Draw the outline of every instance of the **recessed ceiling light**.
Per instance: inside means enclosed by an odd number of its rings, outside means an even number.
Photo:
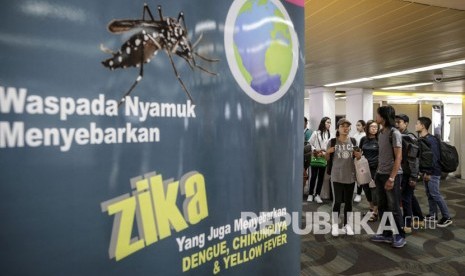
[[[362,82],[372,80],[371,78],[360,78],[362,79],[357,79],[341,82],[328,84],[324,85],[326,87],[337,86],[353,83]]]
[[[324,85],[326,87],[339,86],[347,84],[362,82],[369,81],[375,79],[379,79],[386,78],[403,75],[433,70],[449,67],[458,65],[462,65],[465,64],[465,59],[461,60],[433,65],[411,69],[400,71],[385,74],[372,76],[370,77],[361,78],[334,83],[332,83]]]
[[[417,83],[404,85],[397,86],[385,87],[379,89],[386,90],[392,90],[406,88],[421,86],[424,86],[433,84],[433,82],[425,82],[421,83]]]

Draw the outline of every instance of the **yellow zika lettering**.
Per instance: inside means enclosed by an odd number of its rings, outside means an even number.
[[[145,241],[145,245],[147,246],[157,241],[158,240],[156,227],[151,196],[149,190],[149,184],[147,179],[142,179],[136,182],[137,195],[139,206],[136,216],[138,220],[138,225],[141,235]],[[130,181],[133,182],[133,180]]]
[[[181,180],[181,191],[186,197],[186,198],[183,204],[183,209],[185,218],[189,223],[194,224],[198,223],[204,218],[208,217],[208,208],[206,196],[205,185],[205,181],[203,175],[196,173],[198,174],[186,174]]]
[[[114,257],[118,261],[139,250],[144,247],[144,241],[135,238],[133,243],[131,240],[131,236],[136,206],[136,201],[134,197],[128,197],[114,203],[109,204],[106,209],[109,215],[115,215],[109,252],[110,258]]]
[[[175,229],[178,232],[187,228],[188,226],[176,204],[176,202],[178,191],[179,183],[178,181],[169,183],[169,181],[162,182],[162,175],[157,175],[150,178],[153,201],[156,207],[155,211],[157,223],[159,231],[160,239],[161,239],[171,236],[171,228]]]
[[[188,228],[188,224],[197,224],[208,216],[208,207],[204,176],[195,171],[187,173],[182,177],[180,182],[171,180],[163,181],[162,176],[153,172],[131,179],[132,195],[126,194],[101,203],[102,211],[114,216],[109,251],[109,257],[118,261],[164,238],[171,236],[173,230],[179,232]],[[182,214],[176,203],[179,193],[185,196]],[[135,219],[139,237],[132,237],[134,220]]]

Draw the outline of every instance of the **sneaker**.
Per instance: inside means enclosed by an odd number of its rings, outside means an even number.
[[[339,234],[339,229],[338,224],[333,224],[332,226],[332,230],[331,232],[332,236],[337,237]]]
[[[393,237],[391,246],[395,248],[401,248],[407,244],[406,239],[399,235],[394,235]]]
[[[371,237],[371,241],[376,242],[392,243],[392,238],[393,240],[392,236],[385,236],[381,234],[379,234]]]
[[[313,195],[309,195],[307,199],[307,202],[313,202]]]
[[[412,232],[412,228],[410,227],[403,227],[404,232],[407,234],[413,233]]]
[[[452,220],[449,216],[449,218],[443,217],[437,224],[438,227],[446,227],[452,224],[453,221]]]
[[[315,199],[316,202],[320,204],[323,203],[323,202],[320,197],[319,195],[316,195],[314,199]]]
[[[357,194],[356,195],[354,199],[354,202],[358,202],[357,203],[361,201],[361,195]]]
[[[346,235],[352,236],[354,235],[354,231],[353,230],[349,224],[346,224],[345,227],[345,231]]]
[[[424,220],[427,221],[437,221],[438,219],[436,215],[431,215],[429,214],[425,216]]]

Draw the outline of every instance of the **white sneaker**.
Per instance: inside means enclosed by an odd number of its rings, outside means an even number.
[[[332,230],[331,232],[332,236],[337,237],[339,234],[339,229],[338,224],[333,224],[332,226]]]
[[[354,202],[358,202],[357,203],[361,201],[361,195],[356,194],[355,199],[354,197]]]
[[[309,195],[307,199],[307,202],[313,202],[313,195]]]
[[[346,235],[352,236],[354,235],[354,231],[353,230],[349,224],[347,224],[346,223],[345,228]]]
[[[315,201],[320,204],[323,203],[323,202],[320,197],[321,196],[317,195],[315,197]]]

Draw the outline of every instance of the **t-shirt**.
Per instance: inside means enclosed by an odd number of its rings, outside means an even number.
[[[321,131],[319,130],[313,132],[309,142],[312,147],[313,150],[317,150],[318,151],[323,150],[327,148],[328,142],[330,138],[330,135],[328,131],[323,132],[323,135],[321,135]]]
[[[354,139],[355,137],[357,144],[357,146],[360,146],[360,142],[363,136],[364,138],[366,135],[366,133],[364,132],[359,132],[357,131],[353,136]]]
[[[335,151],[333,157],[333,161],[331,173],[331,180],[334,182],[350,184],[355,182],[355,169],[353,157],[353,145],[351,140],[348,136],[345,142],[338,141],[340,139],[336,139]],[[332,146],[329,142],[326,149],[328,149]]]
[[[360,142],[360,145],[359,145],[362,150],[363,154],[368,161],[370,168],[371,169],[375,169],[378,167],[379,147],[378,142],[376,138],[373,138],[363,137]]]
[[[304,143],[307,144],[308,144],[309,141],[312,134],[312,130],[308,129],[310,128],[305,128],[304,131]]]
[[[401,134],[398,130],[394,128],[392,135],[392,146],[390,141],[391,129],[389,128],[384,128],[378,135],[379,154],[378,163],[378,167],[377,171],[381,174],[391,174],[394,164],[394,153],[393,148],[402,148],[402,138]],[[402,174],[402,170],[401,166],[396,174]]]

